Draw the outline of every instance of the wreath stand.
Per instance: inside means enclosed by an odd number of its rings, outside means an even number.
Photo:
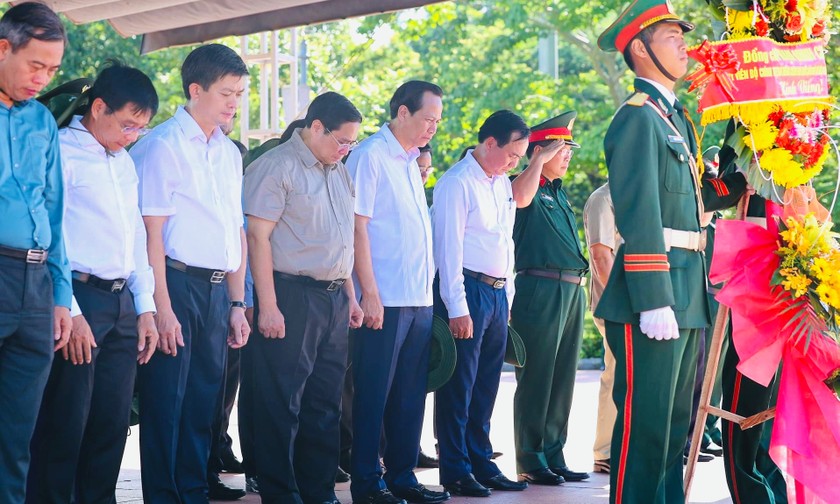
[[[729,306],[721,305],[718,311],[712,335],[712,339],[707,359],[699,405],[692,434],[689,455],[684,477],[684,491],[687,504],[689,500],[689,496],[706,422],[707,416],[711,414],[718,416],[722,419],[738,424],[742,431],[751,428],[775,417],[775,407],[766,410],[749,417],[744,417],[710,405],[711,396],[720,361],[723,339],[729,322],[730,310]],[[745,220],[749,198],[749,194],[745,194],[738,203],[737,212],[737,220]]]

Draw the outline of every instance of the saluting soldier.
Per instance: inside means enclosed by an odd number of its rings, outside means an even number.
[[[714,179],[701,190],[696,131],[674,93],[675,82],[687,72],[688,62],[684,33],[695,28],[675,15],[670,2],[658,0],[634,0],[597,41],[601,50],[622,52],[629,67],[636,75],[635,92],[617,111],[605,137],[605,153],[618,230],[626,242],[618,249],[615,265],[595,315],[605,320],[607,340],[617,360],[613,395],[618,414],[612,441],[611,502],[671,503],[684,501],[682,481],[683,450],[689,427],[693,383],[696,370],[700,330],[710,323],[705,292],[704,236],[700,228],[706,210],[729,203],[736,193]],[[741,176],[735,180],[742,190],[745,182]]]
[[[582,253],[575,216],[563,187],[563,180],[572,157],[572,149],[580,146],[572,139],[572,129],[577,112],[569,111],[542,123],[532,129],[526,154],[531,161],[528,167],[512,181],[513,195],[518,207],[513,232],[515,247],[516,295],[511,312],[511,324],[522,337],[528,358],[524,367],[516,369],[517,387],[514,399],[514,422],[517,469],[520,479],[543,485],[557,485],[566,481],[580,481],[589,478],[588,473],[572,471],[567,465],[562,451],[566,442],[578,357],[582,339],[586,296],[584,288],[588,262]]]

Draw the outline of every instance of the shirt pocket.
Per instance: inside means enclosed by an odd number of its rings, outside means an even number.
[[[668,152],[668,158],[665,164],[665,178],[664,182],[665,188],[668,192],[684,194],[688,194],[692,192],[692,183],[687,151],[684,144],[671,142],[667,142]]]
[[[670,270],[670,275],[675,304],[674,311],[684,311],[689,307],[690,300],[688,284],[689,280],[688,271],[688,261],[683,252],[678,250],[668,255]]]
[[[46,175],[47,157],[50,145],[49,137],[42,133],[31,133],[27,135],[25,143],[26,147],[25,151],[21,152],[22,156],[18,162],[23,166],[25,165],[26,169],[22,171],[24,180],[42,185]]]
[[[329,202],[323,202],[318,196],[307,194],[293,194],[288,196],[284,211],[288,223],[293,233],[301,238],[307,239],[322,238],[329,235],[330,231],[329,220],[329,214],[332,210],[329,206]]]

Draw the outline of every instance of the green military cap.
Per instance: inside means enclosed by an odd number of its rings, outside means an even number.
[[[634,0],[600,36],[598,40],[598,47],[605,51],[615,51],[622,52],[634,37],[650,26],[661,21],[678,23],[685,33],[694,30],[694,25],[679,18],[675,13],[670,0]]]
[[[87,94],[93,83],[93,80],[88,78],[79,78],[62,84],[54,88],[48,92],[38,97],[37,100],[48,108],[53,115],[59,127],[69,124],[70,120],[76,111],[88,103]]]
[[[581,146],[574,141],[572,135],[572,130],[576,115],[576,111],[568,111],[531,128],[531,133],[529,139],[529,143],[533,143],[543,141],[560,139],[564,140],[567,145],[578,148]]]
[[[429,359],[429,370],[427,380],[427,392],[431,392],[436,390],[445,384],[451,377],[455,368],[457,356],[457,352],[453,336],[446,321],[437,316],[433,316],[432,337]]]
[[[526,360],[526,352],[524,343],[520,335],[508,324],[508,336],[504,361],[516,367],[524,367]]]
[[[705,150],[702,154],[702,156],[705,167],[706,172],[713,174],[717,174],[719,170],[719,165],[720,163],[719,158],[720,146],[711,146]]]

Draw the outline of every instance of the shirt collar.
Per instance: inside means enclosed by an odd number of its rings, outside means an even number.
[[[415,147],[407,151],[402,146],[396,138],[392,131],[391,131],[389,123],[386,123],[381,127],[380,132],[384,137],[390,155],[395,158],[403,158],[411,161],[420,156],[419,148]]]
[[[303,140],[301,134],[302,128],[295,129],[295,130],[290,138],[289,143],[296,152],[306,168],[314,167],[322,167],[326,169],[332,168],[336,165],[323,165],[315,156]]]
[[[464,159],[467,163],[469,168],[470,173],[476,178],[486,182],[491,183],[495,181],[498,176],[488,176],[486,172],[482,168],[479,163],[475,158],[473,154],[475,149],[470,149],[464,157]]]
[[[224,136],[220,128],[216,126],[208,140],[204,132],[192,116],[186,110],[184,106],[178,106],[174,117],[188,139],[198,138],[205,142],[216,139],[218,135]]]
[[[644,82],[649,84],[655,88],[662,96],[672,108],[677,99],[675,93],[664,86],[662,84],[646,78],[637,77],[637,79]]]
[[[81,122],[82,116],[78,115],[75,115],[68,126],[79,145],[85,149],[104,154],[106,149],[100,143]]]

